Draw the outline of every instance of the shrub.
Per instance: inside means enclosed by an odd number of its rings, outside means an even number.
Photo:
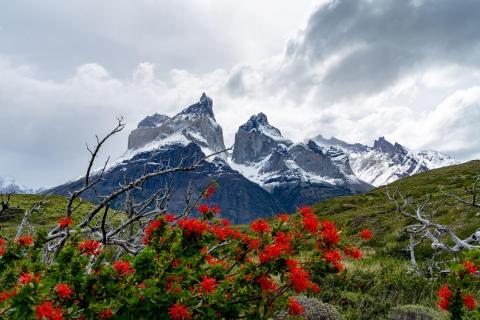
[[[406,305],[404,306],[396,307],[392,309],[388,315],[388,320],[446,320],[448,316],[434,309],[419,305]]]
[[[276,310],[285,310],[290,306],[296,315],[302,311],[310,319],[321,319],[322,314],[329,314],[337,320],[340,316],[332,306],[304,297],[298,298],[303,310],[292,300],[292,295],[304,294],[313,295],[320,291],[317,281],[328,274],[336,274],[343,269],[344,252],[352,256],[352,243],[340,243],[340,234],[332,222],[319,220],[308,208],[302,208],[299,215],[281,216],[269,222],[263,220],[252,223],[251,230],[242,232],[230,226],[228,221],[219,219],[216,214],[202,214],[200,218],[161,216],[150,222],[143,232],[144,249],[136,255],[124,254],[120,256],[117,248],[105,245],[95,236],[85,239],[73,234],[52,263],[42,263],[43,238],[40,234],[31,242],[31,235],[24,235],[20,241],[0,240],[0,316],[12,319],[80,319],[84,318],[161,319],[245,318],[266,319],[272,316]]]

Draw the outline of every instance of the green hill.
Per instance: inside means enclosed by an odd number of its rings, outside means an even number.
[[[41,195],[13,194],[9,204],[9,212],[12,212],[14,217],[5,220],[0,216],[0,232],[8,236],[14,234],[23,217],[22,210],[28,210],[40,201],[45,200],[45,204],[41,207],[40,211],[32,215],[31,220],[33,226],[40,229],[49,229],[57,224],[59,218],[64,215],[67,198],[63,196],[50,195],[48,196]],[[78,206],[73,217],[75,223],[82,216],[92,208],[92,204],[88,202],[83,202],[75,201],[74,207]]]
[[[425,200],[427,195],[431,194],[431,206],[439,208],[434,220],[441,223],[447,224],[463,236],[472,232],[480,226],[480,210],[461,205],[447,205],[453,201],[444,193],[454,194],[467,198],[466,187],[470,188],[475,180],[480,174],[480,161],[476,160],[461,164],[433,170],[424,173],[401,179],[384,187],[377,188],[365,194],[359,195],[337,197],[317,204],[313,207],[320,216],[326,216],[348,229],[370,228],[377,234],[382,236],[383,240],[390,241],[399,236],[404,226],[408,224],[409,220],[397,212],[395,204],[387,199],[386,188],[392,192],[397,189],[405,196],[410,196],[417,201]]]

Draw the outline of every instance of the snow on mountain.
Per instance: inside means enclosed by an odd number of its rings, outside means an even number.
[[[413,152],[398,143],[392,144],[383,137],[376,139],[372,147],[367,146],[357,143],[351,144],[335,138],[325,139],[323,136],[319,135],[312,139],[320,145],[343,151],[349,157],[351,169],[357,177],[377,187],[383,185],[390,183],[401,178],[433,169],[457,163],[455,160],[444,154],[434,151],[427,151]]]
[[[42,191],[43,189],[44,188],[38,189],[30,188],[23,185],[18,185],[13,177],[7,176],[3,176],[5,177],[0,176],[0,193],[4,193],[29,194],[34,194]]]
[[[216,123],[212,108],[213,100],[203,93],[199,101],[183,110],[172,118],[167,116],[159,115],[150,116],[141,121],[137,129],[133,130],[129,136],[128,145],[128,150],[138,149],[154,141],[160,141],[172,135],[181,132],[190,140],[205,148],[208,148],[214,151],[219,151],[225,149],[223,138],[223,134],[221,126]]]
[[[260,216],[267,216],[279,211],[294,212],[299,206],[312,204],[336,196],[365,192],[376,186],[382,185],[407,176],[456,162],[449,157],[436,151],[412,152],[398,143],[392,144],[382,137],[376,140],[372,147],[357,143],[351,144],[335,138],[326,139],[320,135],[303,143],[298,143],[285,138],[280,131],[269,123],[266,114],[261,113],[252,116],[238,128],[232,153],[223,153],[204,162],[200,171],[191,176],[180,174],[172,196],[170,210],[182,210],[185,188],[191,183],[198,189],[215,179],[226,188],[219,188],[216,201],[224,209],[225,215],[237,223],[246,223]],[[103,180],[96,186],[98,192],[105,194],[115,189],[126,173],[129,177],[138,177],[146,170],[154,170],[166,162],[172,166],[187,161],[198,160],[202,157],[225,149],[222,127],[216,122],[213,110],[213,100],[203,93],[200,100],[171,117],[157,113],[142,120],[129,136],[128,149],[122,157],[110,164]],[[67,194],[81,185],[81,178],[48,191],[59,194]],[[144,191],[148,194],[165,185],[166,181],[160,176],[146,186]],[[85,195],[90,200],[95,201],[95,193]]]
[[[235,136],[234,148],[230,166],[240,172],[246,177],[259,184],[267,190],[271,191],[279,185],[283,184],[304,182],[308,183],[327,184],[335,186],[341,186],[353,192],[366,191],[371,187],[354,175],[350,167],[348,157],[340,151],[322,148],[312,141],[305,143],[295,143],[283,137],[278,129],[270,125],[265,114],[259,113],[258,115],[254,115],[244,124],[240,126]]]

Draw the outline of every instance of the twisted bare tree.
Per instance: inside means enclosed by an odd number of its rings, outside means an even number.
[[[411,198],[404,195],[397,189],[392,192],[386,187],[386,193],[389,200],[395,203],[397,212],[412,220],[414,223],[407,225],[403,230],[408,234],[409,242],[407,249],[409,253],[412,267],[415,271],[418,271],[418,266],[415,249],[425,241],[429,241],[433,252],[432,256],[428,261],[428,271],[432,275],[436,272],[441,272],[445,273],[449,272],[447,265],[451,262],[456,260],[458,253],[464,250],[480,249],[480,228],[476,229],[471,235],[463,239],[456,235],[454,231],[448,226],[437,222],[434,219],[438,209],[432,206],[432,200],[430,195],[423,201],[416,202]],[[470,206],[476,208],[480,207],[477,201],[478,190],[478,186],[480,179],[480,175],[475,181],[472,187],[465,190],[470,194],[470,198],[466,199],[453,194],[443,193],[446,197],[454,200],[446,203],[449,205],[461,204]],[[441,255],[443,259],[436,259],[440,257]]]
[[[153,194],[142,201],[137,201],[134,196],[134,191],[143,191],[143,186],[148,180],[161,176],[170,176],[176,173],[193,171],[200,167],[204,161],[230,149],[222,150],[196,159],[190,164],[186,164],[183,158],[176,167],[169,164],[155,164],[156,168],[152,171],[147,169],[147,162],[144,167],[143,174],[133,179],[124,175],[123,182],[119,184],[118,188],[109,194],[102,195],[94,189],[98,183],[104,179],[108,167],[109,157],[104,163],[100,170],[92,171],[100,150],[109,139],[124,129],[123,119],[119,118],[115,127],[102,138],[96,137],[96,144],[94,148],[86,147],[90,155],[82,187],[71,193],[68,198],[65,210],[65,218],[71,217],[82,202],[75,206],[75,201],[80,200],[82,195],[91,189],[99,200],[72,230],[67,226],[57,226],[48,232],[44,253],[44,262],[52,262],[62,249],[71,235],[78,233],[101,242],[103,246],[116,246],[118,256],[124,253],[137,254],[144,248],[142,241],[144,229],[147,223],[159,215],[166,213],[169,198],[172,193],[169,182],[162,188],[153,192]],[[193,201],[193,191],[189,189],[186,196],[187,202],[186,209],[177,219],[189,214],[202,196],[202,190]],[[125,197],[120,213],[111,209],[113,202],[121,197]]]

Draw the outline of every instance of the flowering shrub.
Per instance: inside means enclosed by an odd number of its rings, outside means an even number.
[[[478,250],[467,252],[464,262],[455,263],[450,266],[450,272],[447,279],[447,282],[443,284],[437,292],[439,308],[447,311],[450,313],[451,319],[463,319],[466,315],[470,319],[476,319],[480,318],[480,311],[478,308],[478,292],[472,287],[478,282],[478,267],[480,264],[480,251]]]
[[[228,220],[218,218],[219,208],[202,204],[197,207],[201,217],[162,215],[148,223],[143,232],[144,249],[135,256],[125,254],[119,257],[115,247],[104,246],[100,239],[81,239],[77,236],[71,236],[52,264],[42,264],[42,235],[37,235],[35,241],[28,234],[12,241],[0,238],[0,316],[12,319],[107,319],[111,318],[134,319],[163,319],[244,318],[267,319],[280,310],[288,310],[288,314],[293,317],[303,314],[303,308],[293,296],[299,294],[314,295],[320,291],[317,281],[328,273],[338,273],[344,269],[343,261],[347,256],[358,260],[363,254],[353,243],[342,243],[339,231],[331,221],[319,219],[308,206],[300,209],[300,214],[290,216],[283,214],[269,221],[261,219],[251,223],[249,230],[245,231],[231,226]],[[73,222],[69,219],[59,221],[59,227],[66,228]],[[205,190],[204,199],[210,199],[215,188]],[[360,235],[363,239],[371,238],[371,234]]]

